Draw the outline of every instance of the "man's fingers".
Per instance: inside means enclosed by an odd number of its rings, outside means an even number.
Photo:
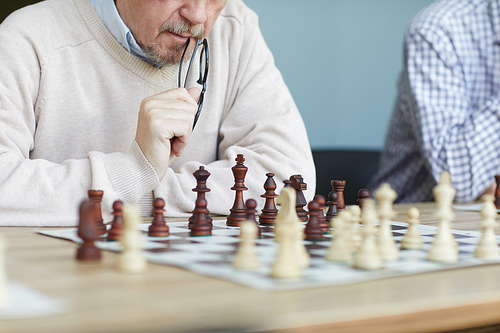
[[[195,87],[188,89],[188,92],[192,97],[195,101],[198,101],[200,97],[201,93],[201,90],[199,88]]]

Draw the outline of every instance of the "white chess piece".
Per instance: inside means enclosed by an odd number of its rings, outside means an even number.
[[[294,246],[296,253],[296,259],[298,262],[300,267],[305,268],[310,266],[310,257],[305,246],[304,239],[304,226],[298,217],[295,204],[296,198],[296,194],[294,188],[283,188],[279,198],[277,198],[277,203],[281,205],[281,207],[277,215],[274,229],[276,242],[280,242],[282,234],[280,231],[283,226],[287,227],[286,222],[292,225],[297,234],[294,242]]]
[[[338,216],[334,218],[332,222],[334,227],[333,232],[334,237],[331,243],[325,258],[331,261],[351,261],[353,253],[353,247],[350,230],[350,225],[352,217],[351,213],[347,210],[343,210],[338,213]]]
[[[366,199],[363,203],[363,208],[361,217],[363,226],[363,235],[364,235],[362,243],[354,260],[354,267],[367,270],[374,270],[382,268],[383,264],[375,238],[376,230],[373,224],[377,214],[375,209],[375,205],[373,199]]]
[[[380,254],[383,260],[390,261],[395,261],[399,259],[399,250],[394,240],[390,223],[389,220],[395,216],[395,212],[392,207],[393,203],[397,197],[397,193],[392,189],[388,183],[384,183],[374,192],[379,204],[378,214],[380,218],[380,222],[378,240]]]
[[[295,208],[296,195],[294,188],[284,188],[277,199],[277,203],[281,205],[281,208],[276,219],[276,222],[279,226],[278,230],[275,230],[276,236],[279,240],[279,248],[276,260],[272,267],[271,274],[272,277],[283,279],[298,278],[301,276],[301,259],[300,257],[301,251],[297,251],[297,238],[299,238],[303,244],[302,238],[299,235],[295,218],[298,220]]]
[[[475,257],[479,257],[486,260],[498,260],[500,257],[500,253],[494,230],[498,225],[495,219],[498,214],[494,203],[495,197],[491,195],[483,195],[481,199],[484,201],[483,208],[481,209],[481,213],[482,219],[480,225],[482,229],[483,234],[474,253]]]
[[[257,226],[254,221],[246,220],[241,224],[240,233],[240,240],[233,264],[234,267],[241,270],[257,270],[261,267],[261,262],[255,250],[255,240],[257,236],[258,232]]]
[[[361,213],[362,215],[361,208],[357,205],[353,205],[348,207],[348,209],[351,213],[352,218],[351,221],[351,237],[353,244],[354,249],[357,250],[361,244],[363,238],[361,234],[360,229]]]
[[[407,212],[408,216],[408,220],[409,226],[406,233],[401,242],[401,248],[406,249],[423,249],[423,240],[419,232],[418,227],[420,214],[419,210],[415,207],[411,207]]]
[[[123,246],[123,250],[118,259],[118,266],[120,270],[126,273],[136,274],[144,272],[148,266],[142,252],[142,241],[140,232],[136,227],[140,223],[141,219],[138,207],[135,205],[129,204],[125,204],[123,208],[124,224],[124,230],[120,242]]]
[[[8,284],[6,271],[5,258],[5,253],[7,245],[6,241],[4,237],[0,236],[0,308],[4,308],[7,307],[10,301],[10,296],[8,288]]]
[[[458,247],[451,230],[451,222],[454,217],[452,210],[452,205],[456,191],[451,184],[451,176],[447,171],[440,174],[439,184],[434,187],[433,193],[437,206],[436,216],[439,222],[437,234],[435,236],[428,254],[428,259],[434,261],[449,263],[453,263],[458,261]]]

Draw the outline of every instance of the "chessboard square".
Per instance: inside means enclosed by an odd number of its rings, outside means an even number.
[[[212,235],[217,236],[239,236],[240,232],[240,230],[234,229],[219,229],[215,230],[212,230]]]
[[[428,244],[432,243],[432,242],[434,238],[434,237],[429,236],[425,236],[421,235],[421,237],[424,243],[430,243]]]
[[[144,254],[149,261],[161,264],[166,264],[178,266],[186,268],[190,268],[190,266],[195,264],[200,261],[222,261],[224,256],[214,253],[197,253],[171,252],[149,252],[145,251]]]
[[[177,244],[170,247],[172,249],[189,252],[195,253],[204,252],[204,253],[211,252],[228,251],[232,251],[235,249],[234,246],[214,243],[197,243],[193,244]]]
[[[170,234],[184,233],[189,231],[189,228],[185,227],[186,228],[171,226],[169,226],[169,230]]]
[[[149,236],[146,234],[143,235],[143,240],[146,241],[156,241],[173,240],[177,240],[182,239],[182,237],[174,235],[170,235],[165,237],[155,237]]]
[[[334,284],[352,283],[358,281],[364,280],[365,272],[357,270],[347,266],[344,267],[340,265],[332,264],[326,264],[319,268],[310,268],[306,269],[303,273],[303,278],[311,281],[322,282],[328,282]]]
[[[190,240],[201,243],[209,243],[228,244],[235,244],[239,242],[241,240],[237,237],[232,237],[216,236],[212,235],[212,236],[192,237],[190,237]]]
[[[398,253],[400,253],[400,260],[405,261],[420,260],[424,260],[426,259],[428,254],[424,251],[420,250],[402,250]]]
[[[384,268],[392,270],[397,272],[412,273],[423,272],[427,271],[440,269],[442,265],[441,263],[429,261],[427,260],[423,261],[419,261],[415,260],[416,261],[406,261],[384,262]]]
[[[475,237],[472,237],[468,238],[460,238],[458,242],[460,244],[471,245],[469,244],[477,245],[479,242],[480,238]]]
[[[465,254],[468,253],[472,253],[474,252],[476,247],[475,245],[461,244],[459,242],[458,251],[459,249],[459,253]]]
[[[325,257],[328,251],[328,248],[319,249],[319,248],[317,249],[312,249],[308,251],[310,255],[314,255],[322,257]]]

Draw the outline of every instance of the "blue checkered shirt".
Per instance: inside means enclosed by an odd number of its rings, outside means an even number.
[[[397,101],[389,129],[379,171],[370,184],[372,190],[387,181],[399,193],[398,202],[417,202],[433,200],[432,190],[442,171],[450,171],[453,185],[457,190],[455,200],[461,202],[473,201],[494,182],[494,176],[500,173],[500,0],[442,0],[434,3],[416,16],[407,31],[404,50],[405,64],[399,80]]]

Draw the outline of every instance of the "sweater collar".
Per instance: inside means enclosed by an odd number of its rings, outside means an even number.
[[[117,41],[129,52],[142,60],[147,62],[151,65],[156,67],[149,59],[138,44],[130,30],[123,21],[116,7],[114,0],[89,0],[102,22]]]

